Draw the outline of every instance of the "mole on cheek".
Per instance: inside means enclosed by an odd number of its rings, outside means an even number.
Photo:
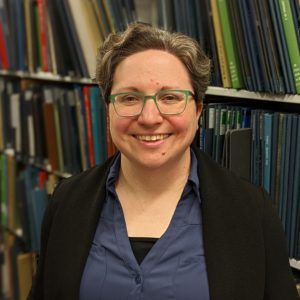
[[[162,156],[163,156],[167,153],[164,152],[162,152]]]

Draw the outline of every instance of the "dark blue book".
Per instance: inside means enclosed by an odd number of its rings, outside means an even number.
[[[180,0],[174,0],[174,9],[175,15],[176,31],[187,34],[186,21],[185,9],[184,5],[184,1]]]
[[[17,62],[18,60],[17,69],[23,71],[27,70],[26,53],[27,55],[26,40],[25,26],[24,15],[24,5],[22,0],[14,0],[15,2],[14,9],[15,7],[15,16],[17,31],[17,43],[15,44],[17,49]]]
[[[79,134],[77,120],[77,116],[75,98],[75,90],[71,89],[67,91],[66,100],[66,105],[68,109],[68,113],[67,115],[70,134],[72,146],[72,173],[75,174],[80,172],[82,163],[81,162],[80,147]]]
[[[287,46],[285,40],[285,36],[282,22],[281,21],[279,5],[277,1],[272,0],[268,0],[270,13],[273,25],[274,30],[273,30],[275,38],[281,66],[283,75],[283,79],[285,84],[285,88],[287,93],[295,93],[296,91],[293,76],[292,70],[290,65],[288,51]]]
[[[275,204],[276,184],[277,163],[278,151],[278,144],[279,136],[278,138],[279,132],[279,118],[280,116],[278,112],[273,112],[272,133],[271,154],[271,170],[270,191],[270,195],[273,202]]]
[[[74,54],[76,61],[76,65],[79,64],[80,73],[85,77],[89,78],[89,73],[88,71],[86,61],[85,63],[82,47],[78,36],[77,33],[74,21],[70,10],[69,3],[67,0],[63,0],[61,3],[62,9],[62,13],[66,19],[65,24],[70,35],[71,45],[75,46],[74,47],[71,51],[75,53]]]
[[[172,32],[175,30],[175,18],[174,13],[175,15],[173,1],[171,0],[161,0],[157,2],[158,14],[158,25],[159,27]],[[201,24],[203,22],[198,22],[198,24]]]
[[[298,155],[299,157],[299,153],[296,153],[297,138],[298,120],[298,116],[296,115],[291,115],[292,121],[291,119],[290,138],[290,155],[288,169],[288,178],[287,191],[287,195],[286,199],[287,199],[286,222],[286,233],[289,253],[292,254],[291,240],[292,230],[292,220],[293,206],[294,208],[293,201],[294,181],[296,156]]]
[[[104,5],[103,4],[103,0],[98,0],[97,2],[99,11],[102,19],[103,29],[103,33],[105,37],[109,34],[111,30],[107,14],[106,14]]]
[[[123,31],[125,28],[127,24],[127,19],[123,19],[127,17],[126,16],[123,11],[123,1],[115,0],[107,0],[107,1],[114,25],[116,31]]]
[[[283,129],[284,137],[282,143],[282,150],[281,171],[281,175],[280,198],[280,214],[283,227],[287,234],[287,228],[288,206],[288,201],[291,199],[288,199],[288,190],[289,172],[290,160],[291,140],[292,114],[285,114]]]
[[[264,46],[264,50],[266,58],[265,59],[267,64],[266,68],[268,72],[268,76],[271,83],[271,91],[274,93],[284,93],[285,91],[281,69],[278,56],[277,45],[274,36],[274,32],[271,20],[270,11],[268,5],[268,0],[264,0],[260,1],[257,0],[259,17],[261,21],[262,36],[261,39]]]
[[[72,165],[71,148],[71,144],[66,115],[67,108],[65,106],[64,94],[65,90],[58,88],[57,87],[54,91],[55,98],[54,99],[55,108],[58,114],[59,126],[59,130],[61,138],[62,157],[62,161],[63,165],[62,171],[68,173],[72,173]]]
[[[290,256],[296,258],[297,252],[297,246],[299,237],[300,223],[300,203],[299,199],[300,195],[300,154],[299,156],[300,150],[300,114],[296,117],[298,118],[298,122],[296,138],[296,142],[295,153],[296,153],[295,160],[295,165],[293,181],[293,192],[292,205],[291,212],[292,210],[291,219],[291,233],[290,248],[291,250],[289,254]]]
[[[196,39],[197,39],[198,35],[197,34],[197,23],[202,23],[198,21],[196,13],[196,8],[195,1],[191,1],[187,0],[185,1],[183,1],[185,6],[186,18],[186,23],[187,31],[188,35]]]
[[[243,21],[241,24],[245,40],[245,44],[247,52],[247,56],[249,60],[250,71],[254,90],[257,91],[262,91],[263,89],[261,74],[259,67],[259,61],[257,55],[258,51],[253,28],[251,15],[250,13],[250,9],[246,1],[242,0],[238,0],[238,7],[240,12],[241,18]]]
[[[244,83],[247,90],[254,90],[249,63],[249,58],[247,55],[247,50],[245,42],[245,36],[243,32],[242,25],[242,21],[243,23],[239,9],[238,2],[236,1],[228,1],[230,13],[231,14],[232,22],[235,26],[233,26],[234,33],[236,38],[237,52],[239,59],[240,63],[240,67]]]
[[[34,142],[35,150],[35,162],[41,165],[43,165],[44,162],[47,156],[46,142],[44,124],[43,119],[43,115],[42,106],[43,100],[40,91],[34,91],[32,101],[32,112],[33,120],[34,132],[34,136],[35,144]]]
[[[263,178],[263,187],[270,195],[271,175],[271,154],[272,150],[271,146],[272,144],[272,140],[273,114],[271,113],[264,113],[263,117],[264,127],[263,125],[264,130],[263,135],[263,149],[262,162],[263,170],[262,168]]]
[[[197,20],[202,20],[203,36],[203,44],[201,44],[202,48],[212,60],[211,75],[211,85],[216,86],[222,86],[222,82],[221,77],[218,57],[217,50],[216,42],[214,36],[214,30],[212,17],[212,13],[210,4],[210,0],[200,1],[196,1]]]
[[[262,82],[264,92],[272,92],[273,89],[270,74],[269,66],[267,58],[266,50],[266,46],[262,38],[263,34],[262,28],[262,24],[261,20],[259,16],[259,9],[256,0],[246,0],[249,9],[250,19],[252,29],[252,35],[253,33],[252,39],[255,44],[256,48],[256,52],[258,63],[258,67],[260,75],[260,79]]]
[[[31,251],[37,251],[39,247],[37,234],[36,233],[35,221],[33,206],[33,194],[34,188],[36,185],[36,180],[38,172],[38,170],[37,169],[32,167],[28,167],[21,175],[24,179],[26,190],[26,194],[25,194],[27,207],[29,224],[30,238]]]
[[[74,34],[73,34],[68,21],[68,16],[65,7],[65,1],[54,0],[52,1],[47,1],[46,3],[49,14],[51,24],[53,32],[54,41],[57,64],[58,68],[58,72],[62,75],[66,75],[75,77],[78,76],[84,76],[83,71],[80,66],[79,59],[77,52],[76,43],[74,40]]]
[[[36,244],[37,252],[41,251],[40,250],[41,238],[41,230],[43,217],[48,203],[48,196],[46,190],[37,186],[32,188],[31,195],[31,200],[32,212],[34,229]]]
[[[251,181],[253,184],[257,184],[258,180],[257,179],[257,166],[256,162],[257,156],[257,135],[258,137],[257,130],[257,124],[258,112],[256,109],[252,109],[251,112],[251,125],[252,133],[251,138],[252,136],[251,145]]]
[[[82,88],[81,86],[75,86],[75,90],[76,96],[77,97],[79,98],[80,106],[80,115],[82,120],[83,128],[83,135],[84,151],[87,168],[88,167],[90,166],[90,161],[88,145],[87,136],[87,132],[86,117],[84,103],[84,98]]]

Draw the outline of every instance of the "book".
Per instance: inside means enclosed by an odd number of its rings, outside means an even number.
[[[42,105],[43,114],[44,130],[45,137],[47,149],[47,155],[50,166],[52,171],[59,171],[59,163],[58,150],[56,130],[55,126],[54,107],[53,93],[51,88],[43,87],[43,95],[44,101]]]
[[[49,71],[48,52],[48,44],[46,19],[45,4],[45,0],[36,0],[37,2],[38,25],[38,30],[40,47],[41,67],[43,71],[47,72]]]
[[[89,91],[91,111],[91,115],[93,139],[94,150],[95,164],[99,164],[103,161],[101,161],[101,157],[103,157],[103,155],[101,155],[102,149],[101,141],[100,122],[101,122],[100,117],[100,89],[97,87],[90,87]]]
[[[83,90],[84,106],[86,122],[86,127],[87,137],[88,147],[89,159],[90,167],[93,167],[95,164],[94,143],[93,136],[93,134],[92,120],[91,109],[90,95],[89,91],[90,87],[84,85]]]
[[[228,168],[232,171],[239,176],[248,180],[250,180],[251,162],[251,128],[242,128],[240,129],[233,129],[228,131],[229,137],[228,164]]]
[[[1,69],[8,70],[10,67],[8,51],[5,39],[3,24],[1,18],[0,20],[0,53],[1,65]]]
[[[220,20],[219,12],[217,4],[217,0],[211,0],[212,19],[213,19],[214,30],[216,43],[218,56],[221,75],[223,87],[227,88],[231,87],[231,82],[228,64],[227,65],[227,60],[224,41],[222,31]]]
[[[225,46],[227,61],[228,62],[231,79],[232,87],[238,89],[243,87],[243,82],[241,77],[239,60],[237,54],[235,37],[233,32],[230,15],[229,14],[228,2],[225,0],[217,0],[220,15],[220,19],[222,27],[222,32]]]
[[[19,293],[19,300],[26,300],[32,285],[33,280],[32,280],[35,273],[36,257],[36,253],[32,252],[18,254],[17,259],[18,283]]]
[[[264,189],[270,194],[271,190],[271,154],[273,149],[272,148],[272,137],[273,115],[272,113],[264,113],[263,118],[264,125],[263,128],[264,132],[263,133],[263,184]]]
[[[292,68],[294,80],[297,95],[300,94],[300,50],[298,44],[297,37],[292,14],[290,2],[289,0],[279,0],[279,5],[285,36],[285,38],[288,50],[290,62]]]
[[[78,0],[72,0],[74,1],[67,0],[73,20],[75,26],[76,32],[78,35],[79,39],[82,49],[84,59],[87,66],[88,72],[88,77],[94,77],[95,71],[95,65],[94,60],[90,59],[96,57],[97,49],[101,41],[98,29],[95,24],[96,24],[95,16],[92,14],[90,12],[89,2],[86,3],[82,1]]]

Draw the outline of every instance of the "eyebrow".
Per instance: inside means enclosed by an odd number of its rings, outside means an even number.
[[[125,87],[121,87],[117,89],[118,92],[129,91],[140,92],[142,91],[138,88],[134,86],[123,86]],[[173,87],[169,86],[163,86],[156,92],[163,90],[173,90],[182,89],[178,86]]]

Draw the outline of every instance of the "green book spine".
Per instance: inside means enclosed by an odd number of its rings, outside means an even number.
[[[295,26],[293,19],[291,7],[289,0],[279,0],[280,14],[284,29],[289,56],[290,61],[292,69],[295,85],[297,94],[300,94],[300,51],[298,46],[296,33]]]
[[[220,19],[222,28],[222,32],[225,46],[225,50],[227,58],[232,84],[232,87],[237,89],[243,87],[242,79],[241,75],[239,62],[237,54],[237,50],[235,38],[233,33],[231,21],[229,13],[227,1],[225,0],[218,0],[218,6]]]

